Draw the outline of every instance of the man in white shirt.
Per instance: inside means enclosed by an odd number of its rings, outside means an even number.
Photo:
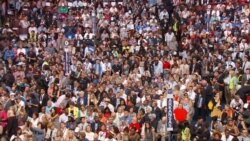
[[[60,107],[65,108],[69,100],[68,96],[69,97],[68,95],[61,95],[58,99],[55,104],[55,107],[58,107],[62,108]]]
[[[195,101],[196,95],[196,93],[194,91],[192,86],[190,86],[186,89],[188,89],[188,92],[187,93],[189,98],[193,101]]]
[[[230,107],[234,109],[239,108],[238,110],[243,108],[244,104],[243,100],[237,95],[231,100],[230,105]]]
[[[167,10],[165,9],[162,11],[161,11],[159,16],[160,20],[163,20],[164,16],[168,19],[169,19],[169,14]]]
[[[110,99],[106,98],[100,103],[100,107],[103,107],[103,109],[108,108],[109,108],[112,113],[113,113],[115,108],[114,107],[111,103],[110,105]]]
[[[242,39],[242,40],[239,45],[240,51],[246,51],[250,49],[250,47],[248,43],[247,44],[246,39]]]
[[[229,56],[227,61],[226,62],[226,67],[227,71],[229,69],[235,68],[236,65],[235,64],[232,60],[231,56]]]
[[[17,100],[17,104],[21,109],[21,107],[25,108],[25,104],[21,97],[18,97]]]
[[[176,41],[176,37],[173,31],[169,30],[165,35],[165,41],[170,49],[176,51],[177,47]]]
[[[34,33],[36,33],[38,32],[38,30],[34,23],[32,22],[29,28],[28,27],[28,31],[30,34],[33,30]]]
[[[244,58],[245,53],[241,51],[240,52],[240,48],[236,48],[236,51],[232,53],[232,58],[233,60],[240,59]]]
[[[79,123],[77,127],[82,131],[85,131],[86,127],[89,125],[86,120],[86,117],[82,117],[81,119],[81,123]]]
[[[226,129],[224,134],[222,134],[221,141],[232,141],[232,140],[234,137],[233,136],[229,134],[229,130]]]
[[[167,99],[163,97],[165,96],[161,95],[159,100],[157,100],[157,104],[160,109],[161,109],[166,106],[167,106]]]
[[[103,74],[104,73],[107,71],[111,71],[111,67],[112,69],[111,64],[112,63],[108,62],[108,59],[104,59],[101,63],[102,67]]]
[[[154,72],[155,76],[158,76],[163,73],[163,65],[162,61],[161,61],[157,59],[156,61],[155,59],[155,62],[153,66],[154,66]]]
[[[82,33],[81,35],[78,31],[75,35],[75,38],[80,40],[84,40],[83,39]]]
[[[245,56],[243,59],[242,68],[244,71],[244,73],[247,73],[247,69],[250,68],[250,64],[249,57]]]
[[[247,130],[243,130],[240,136],[238,136],[239,141],[250,141],[250,136]]]
[[[92,40],[94,36],[94,35],[91,31],[90,33],[90,29],[87,29],[85,34],[84,35],[84,39],[88,39]]]
[[[68,117],[68,111],[66,110],[65,109],[64,113],[59,116],[59,123],[66,123],[67,122],[69,118]]]
[[[90,72],[93,66],[91,62],[90,62],[87,58],[83,64],[83,67],[84,71],[88,72],[86,73]]]

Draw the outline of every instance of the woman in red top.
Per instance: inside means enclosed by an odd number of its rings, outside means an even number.
[[[188,115],[188,111],[185,109],[184,109],[182,104],[179,104],[178,106],[174,111],[175,118],[177,122],[183,122],[187,120]]]
[[[141,132],[141,126],[138,122],[137,118],[135,117],[134,116],[132,123],[129,125],[130,129],[136,129],[136,132],[139,133]]]
[[[164,70],[169,70],[171,68],[171,64],[170,63],[167,59],[168,58],[166,58],[163,63],[163,66]]]
[[[171,68],[171,65],[169,61],[168,62],[168,58],[165,58],[163,63],[164,75],[166,77],[168,73]]]
[[[108,107],[104,109],[104,116],[107,120],[108,119],[111,117],[111,112],[109,108]]]
[[[7,114],[7,111],[5,111],[2,104],[0,104],[0,135],[2,135],[4,131],[5,127],[6,129],[8,116]]]

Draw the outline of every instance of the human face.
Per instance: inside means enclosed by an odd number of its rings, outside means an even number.
[[[245,137],[249,136],[248,135],[248,131],[247,130],[243,130],[242,132],[242,136]]]
[[[178,108],[183,108],[183,106],[184,105],[180,104],[179,103]]]
[[[87,132],[91,132],[91,127],[89,126],[87,126],[86,129]]]

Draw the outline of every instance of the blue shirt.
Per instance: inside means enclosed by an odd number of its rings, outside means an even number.
[[[15,58],[15,52],[11,49],[12,50],[8,49],[7,49],[4,54],[4,60],[13,59]]]

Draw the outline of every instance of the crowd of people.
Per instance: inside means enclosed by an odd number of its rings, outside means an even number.
[[[90,0],[0,0],[0,59],[0,133],[1,141],[144,141],[250,141],[250,33],[250,5],[249,0]],[[173,99],[173,119],[169,119],[169,106],[168,99]],[[168,122],[171,121],[173,128],[169,128]]]

